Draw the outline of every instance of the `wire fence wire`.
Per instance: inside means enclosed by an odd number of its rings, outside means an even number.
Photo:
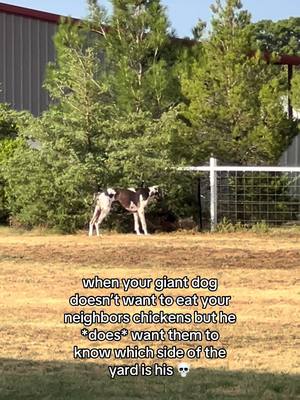
[[[225,218],[233,223],[252,224],[263,221],[270,225],[280,225],[288,223],[300,223],[300,176],[299,172],[277,172],[235,171],[217,171],[217,221],[220,222]]]
[[[191,173],[197,173],[198,179],[198,201],[200,216],[200,226],[206,228],[209,224],[212,232],[216,229],[218,223],[222,223],[225,219],[230,222],[252,225],[263,221],[269,225],[300,224],[300,167],[264,166],[229,166],[219,165],[215,157],[210,157],[209,165],[180,167],[178,171],[187,171]]]

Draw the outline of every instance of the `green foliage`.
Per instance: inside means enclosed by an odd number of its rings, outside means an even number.
[[[113,11],[111,16],[93,0],[88,0],[89,18],[79,25],[66,20],[62,22],[55,37],[56,60],[49,65],[44,85],[53,101],[44,115],[29,121],[19,113],[17,120],[6,106],[0,106],[0,137],[9,141],[0,143],[0,157],[5,159],[2,176],[6,181],[7,200],[13,216],[26,227],[41,225],[70,232],[84,225],[89,216],[92,193],[100,187],[137,186],[143,181],[148,185],[159,184],[167,195],[159,207],[165,210],[171,209],[179,216],[185,217],[195,214],[195,200],[192,177],[177,173],[175,166],[197,164],[206,162],[211,153],[223,161],[242,163],[274,163],[297,132],[296,123],[287,119],[281,105],[282,81],[277,69],[261,61],[259,56],[248,58],[253,48],[253,32],[249,13],[243,10],[240,0],[227,0],[225,5],[219,0],[213,6],[212,33],[203,41],[205,23],[199,21],[193,32],[197,42],[194,46],[184,49],[181,41],[174,40],[164,8],[159,0],[112,0]],[[11,142],[18,135],[18,142]]]
[[[55,38],[56,50],[56,62],[49,67],[45,86],[53,100],[53,104],[42,116],[34,120],[27,131],[22,133],[25,138],[29,138],[37,149],[25,148],[16,151],[8,163],[4,173],[8,183],[8,201],[14,216],[20,223],[30,228],[38,224],[70,232],[84,225],[88,218],[92,193],[97,189],[97,185],[106,185],[105,161],[107,157],[106,146],[109,135],[109,125],[108,118],[110,106],[108,88],[102,81],[102,72],[95,47],[88,47],[87,32],[84,28],[66,22],[61,25]]]
[[[3,168],[4,166],[12,155],[14,151],[17,146],[18,141],[11,139],[1,139],[0,142],[0,221],[1,223],[6,222],[7,219],[9,214],[5,192],[5,182],[3,174]]]
[[[182,83],[183,91],[190,103],[184,110],[184,116],[191,122],[193,135],[192,142],[194,146],[192,154],[193,163],[199,164],[207,159],[208,155],[212,153],[216,157],[225,162],[244,164],[258,164],[275,163],[298,131],[296,123],[289,121],[284,112],[280,99],[282,95],[281,78],[275,75],[275,68],[263,62],[259,57],[248,57],[252,49],[251,38],[249,31],[250,16],[247,12],[241,9],[241,2],[237,0],[228,0],[224,6],[221,1],[217,0],[213,8],[212,31],[208,39],[203,45],[203,59],[201,63],[196,59],[188,70],[182,70]]]
[[[231,222],[229,218],[223,217],[222,221],[217,224],[216,228],[216,232],[225,233],[240,232],[245,231],[247,227],[244,225],[239,221],[235,223]]]
[[[264,220],[256,222],[255,223],[251,225],[240,222],[242,221],[233,222],[229,219],[225,217],[223,217],[222,221],[217,224],[216,228],[216,232],[225,233],[242,232],[251,231],[251,232],[259,234],[263,233],[267,233],[271,230],[267,224]]]
[[[148,184],[168,185],[173,176],[167,172],[173,166],[172,157],[177,160],[181,157],[172,153],[183,126],[177,119],[177,114],[171,103],[171,92],[175,80],[168,68],[167,33],[168,25],[164,10],[158,1],[150,1],[143,7],[136,3],[114,2],[114,12],[110,20],[106,20],[105,12],[94,1],[90,1],[90,18],[82,25],[72,24],[67,20],[61,25],[55,37],[56,61],[49,65],[45,85],[53,102],[49,109],[31,124],[29,138],[36,144],[37,150],[27,148],[15,153],[6,170],[6,178],[9,182],[8,199],[14,215],[18,221],[28,227],[39,225],[70,231],[83,226],[88,219],[89,203],[93,193],[98,187],[115,186],[136,186],[144,180]],[[104,26],[108,21],[111,26],[110,31]]]
[[[109,132],[109,125],[108,118],[111,114],[111,106],[109,89],[104,80],[103,66],[99,61],[98,50],[94,44],[90,42],[86,29],[66,22],[60,26],[59,30],[55,37],[56,53],[56,62],[49,65],[45,86],[54,102],[50,108],[49,112],[40,119],[40,123],[43,127],[36,138],[43,142],[51,143],[57,150],[66,151],[71,147],[81,159],[97,154],[97,157],[105,158],[105,150]]]
[[[74,152],[64,155],[46,146],[38,150],[30,148],[17,149],[4,168],[4,173],[8,183],[7,197],[12,213],[18,222],[28,228],[40,225],[49,228],[59,228],[66,232],[71,232],[80,227],[86,222],[90,206],[86,193],[91,192],[90,171],[86,163],[82,163]]]
[[[275,52],[281,54],[289,54],[296,55],[300,53],[300,17],[291,17],[288,19],[280,20],[275,22],[271,20],[262,20],[251,24],[250,29],[254,47],[262,51]]]
[[[255,223],[251,228],[251,230],[252,232],[260,234],[261,233],[268,233],[270,230],[269,226],[267,225],[266,221],[262,220],[262,221]]]
[[[106,147],[108,157],[105,163],[110,185],[117,186],[138,186],[143,180],[147,185],[158,184],[170,195],[165,198],[163,207],[183,210],[176,197],[175,190],[181,189],[173,167],[184,161],[189,152],[186,140],[186,126],[179,118],[176,105],[182,97],[176,67],[176,59],[184,52],[179,43],[171,44],[169,26],[164,7],[156,0],[142,2],[135,0],[127,1],[112,1],[113,15],[105,20],[105,13],[93,1],[89,1],[90,11],[90,21],[97,27],[98,41],[105,48],[106,77],[115,111],[110,117],[111,131]],[[105,30],[105,24],[109,24],[111,29]]]
[[[294,192],[295,177],[288,174],[279,174],[275,172],[243,172],[245,173],[232,174],[227,177],[224,176],[221,187],[224,188],[218,193],[218,198],[220,205],[220,213],[226,215],[232,223],[240,221],[244,224],[253,224],[265,221],[271,225],[282,224],[289,220],[297,220],[299,210],[298,206],[298,202]]]
[[[199,19],[197,23],[193,29],[192,30],[193,35],[194,39],[195,40],[199,41],[203,38],[204,32],[206,28],[207,25],[206,22],[205,22],[200,19]]]
[[[292,82],[292,103],[294,108],[299,111],[300,109],[300,73],[297,71],[294,75]]]
[[[0,140],[5,139],[15,139],[18,135],[21,128],[26,128],[30,120],[30,115],[27,111],[18,112],[12,109],[8,104],[4,103],[0,103]]]
[[[108,82],[119,113],[126,115],[133,112],[150,111],[154,118],[158,118],[176,101],[176,97],[180,97],[179,84],[173,72],[170,55],[167,50],[170,44],[169,25],[164,8],[159,0],[152,0],[145,2],[138,0],[130,0],[125,2],[121,0],[112,0],[113,12],[111,18],[105,19],[105,13],[97,6],[95,0],[89,0],[90,18],[93,25],[100,27],[97,31],[102,38],[102,43],[105,49],[105,55],[107,66]],[[103,24],[108,24],[111,28],[106,30]]]
[[[300,54],[300,17],[291,17],[288,19],[280,20],[275,22],[270,20],[264,20],[251,24],[249,28],[251,33],[253,45],[256,48],[262,51],[266,51],[270,53],[296,55]],[[296,109],[300,109],[300,81],[299,74],[295,68],[294,71],[294,78],[292,84],[292,104]],[[285,71],[285,82],[287,81]],[[286,82],[285,89],[287,90],[287,83]]]
[[[8,104],[2,103],[0,105],[0,222],[6,222],[9,215],[10,211],[7,201],[6,192],[6,181],[4,175],[4,168],[14,153],[18,148],[22,148],[24,142],[17,137],[20,129],[25,129],[31,116],[26,112],[18,112],[11,109]]]
[[[9,105],[4,103],[0,103],[0,140],[9,138],[11,139],[16,137],[17,135],[18,129],[16,121],[14,117],[14,112],[10,109]]]

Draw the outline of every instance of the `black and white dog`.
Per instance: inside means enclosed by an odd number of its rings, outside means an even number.
[[[99,236],[99,226],[107,215],[109,214],[113,202],[116,201],[120,203],[123,208],[133,214],[134,218],[134,229],[137,235],[140,235],[139,221],[141,222],[142,228],[145,235],[148,234],[145,216],[145,209],[151,199],[160,198],[160,194],[157,186],[152,186],[143,188],[114,189],[110,188],[105,191],[97,193],[94,197],[96,203],[92,219],[90,220],[89,229],[89,236],[92,236],[94,225],[95,227],[97,236]]]

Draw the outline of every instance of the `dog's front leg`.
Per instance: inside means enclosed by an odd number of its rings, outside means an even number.
[[[147,227],[146,223],[145,216],[144,208],[140,208],[138,211],[138,215],[140,219],[142,227],[143,230],[145,235],[148,235]]]
[[[135,213],[137,212],[133,213],[134,221],[134,229],[137,235],[140,235],[139,224],[139,218],[137,213]]]

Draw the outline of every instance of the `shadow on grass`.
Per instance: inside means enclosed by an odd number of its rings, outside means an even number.
[[[300,398],[299,389],[299,375],[292,375],[246,372],[233,372],[222,370],[193,369],[186,378],[182,378],[176,374],[172,377],[118,377],[113,380],[108,376],[107,368],[101,365],[85,362],[40,362],[24,360],[0,359],[0,400],[116,400],[154,399],[165,400],[184,400],[188,399],[211,400],[271,400],[276,399],[295,400]]]

